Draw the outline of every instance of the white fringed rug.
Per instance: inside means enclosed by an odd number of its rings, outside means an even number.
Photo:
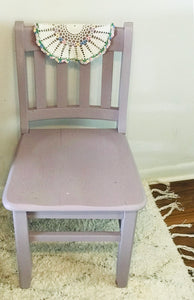
[[[11,214],[1,207],[0,211],[0,300],[17,300],[21,299],[25,300],[62,299],[80,299],[87,300],[94,299],[119,300],[124,299],[137,300],[171,300],[186,299],[190,300],[194,299],[194,286],[185,266],[171,238],[167,228],[156,206],[150,190],[147,184],[144,184],[148,200],[146,208],[139,212],[137,223],[128,287],[123,289],[116,288],[115,282],[115,276],[117,245],[109,243],[100,243],[90,244],[86,243],[36,244],[32,244],[33,260],[33,271],[31,288],[27,290],[23,290],[18,287],[18,281],[16,269],[14,237]],[[99,222],[94,221],[88,222],[66,223],[66,226],[73,226],[77,229],[84,227],[99,229]],[[40,227],[49,229],[47,219],[42,222],[34,222],[31,226],[35,228]],[[108,230],[117,228],[115,221],[108,221],[102,224]],[[60,224],[58,220],[50,225],[56,227],[60,231],[65,223]]]

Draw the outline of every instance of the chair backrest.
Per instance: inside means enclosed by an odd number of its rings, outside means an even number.
[[[101,88],[101,102],[99,106],[91,105],[89,100],[90,90],[90,77],[91,63],[84,65],[79,64],[79,104],[73,105],[68,105],[68,64],[64,63],[56,64],[56,104],[52,106],[47,105],[46,92],[46,57],[36,44],[32,26],[25,26],[23,22],[17,21],[15,25],[16,55],[18,79],[18,84],[20,107],[20,112],[21,132],[26,133],[29,129],[29,121],[63,118],[72,118],[95,119],[117,121],[118,132],[125,133],[126,129],[126,122],[129,82],[132,39],[132,23],[126,22],[123,27],[115,27],[115,37],[111,40],[111,45],[102,57]],[[113,75],[113,70],[114,52],[122,52],[119,84],[118,107],[111,106],[111,102]],[[34,75],[35,103],[35,107],[29,107],[28,82],[26,56],[28,52],[33,53]]]

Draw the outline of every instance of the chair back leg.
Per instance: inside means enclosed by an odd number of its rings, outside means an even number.
[[[23,288],[28,288],[30,287],[31,277],[32,264],[30,248],[29,239],[28,223],[27,214],[26,212],[13,212],[13,216],[15,233],[16,251],[18,268],[19,276],[20,287]]]
[[[135,211],[131,211],[133,212],[125,212],[124,215],[123,219],[121,221],[121,239],[119,245],[118,255],[117,262],[116,282],[118,286],[119,287],[126,287],[128,282],[129,269],[130,265],[132,250],[136,220],[137,212]]]

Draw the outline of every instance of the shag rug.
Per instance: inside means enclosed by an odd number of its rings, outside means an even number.
[[[95,299],[118,300],[122,299],[141,300],[170,300],[186,299],[190,300],[194,299],[194,286],[185,266],[172,240],[168,230],[157,208],[148,185],[144,184],[148,200],[145,208],[139,212],[138,216],[128,287],[121,289],[116,287],[115,280],[117,245],[116,243],[38,243],[32,244],[33,267],[31,288],[26,290],[19,289],[15,253],[14,233],[11,213],[0,207],[0,300],[18,300],[22,299],[26,300],[61,299]],[[52,220],[51,225],[46,220],[32,221],[30,225],[35,231],[38,228],[50,230],[49,226],[58,230],[67,230],[67,227],[79,230],[87,229],[103,230],[118,230],[118,225],[116,221],[68,221]]]

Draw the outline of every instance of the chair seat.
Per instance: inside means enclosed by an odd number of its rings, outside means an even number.
[[[15,211],[87,211],[102,211],[138,210],[145,205],[145,197],[131,152],[126,139],[125,135],[119,134],[117,130],[110,129],[34,129],[23,135],[22,135],[16,156],[9,175],[3,197],[4,204],[7,209]]]

